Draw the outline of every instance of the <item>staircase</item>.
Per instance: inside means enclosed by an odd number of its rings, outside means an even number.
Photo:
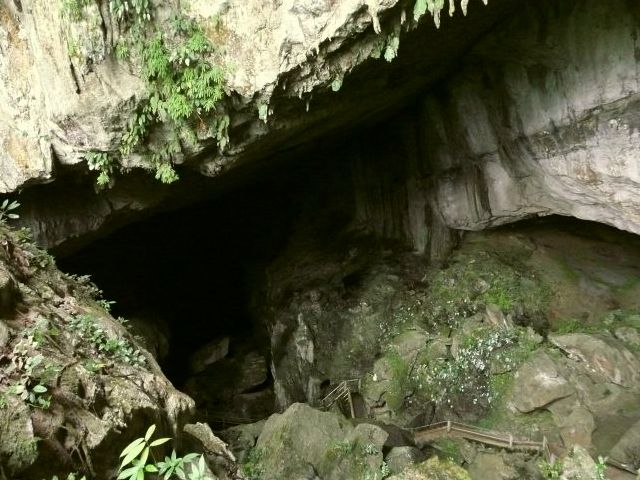
[[[551,456],[545,436],[541,442],[515,438],[512,434],[493,431],[474,426],[452,421],[444,421],[420,427],[408,429],[414,433],[414,438],[417,445],[421,446],[434,440],[442,437],[457,438],[464,438],[500,448],[516,450],[538,451],[549,457]]]
[[[555,461],[555,455],[550,451],[546,436],[539,441],[517,438],[510,433],[498,432],[454,421],[443,421],[423,426],[405,429],[413,434],[415,444],[420,447],[439,438],[463,438],[503,449],[540,452],[549,462]],[[352,395],[359,392],[361,388],[361,383],[360,379],[343,380],[321,400],[321,408],[327,410],[337,404],[342,407],[347,405],[351,418],[356,418]],[[610,466],[634,474],[638,473],[631,466],[609,458],[605,462]]]
[[[349,413],[351,418],[356,418],[356,415],[354,407],[352,394],[360,392],[361,383],[360,379],[343,380],[321,400],[321,405],[322,409],[327,410],[335,405],[342,406],[346,403],[347,404]]]

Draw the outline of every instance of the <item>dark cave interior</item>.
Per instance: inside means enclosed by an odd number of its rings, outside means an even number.
[[[252,308],[265,281],[266,267],[286,245],[298,218],[312,214],[314,227],[324,232],[336,231],[349,222],[350,200],[347,186],[348,163],[337,161],[329,169],[326,155],[321,152],[302,165],[290,165],[256,181],[247,181],[245,186],[211,200],[177,210],[161,213],[126,226],[59,260],[60,269],[69,273],[91,276],[92,281],[104,292],[104,298],[115,302],[111,313],[128,319],[140,317],[168,328],[169,353],[160,363],[163,370],[178,388],[182,387],[189,373],[189,358],[199,348],[217,338],[230,336],[229,357],[253,349],[261,350],[268,360],[269,348],[265,327]]]

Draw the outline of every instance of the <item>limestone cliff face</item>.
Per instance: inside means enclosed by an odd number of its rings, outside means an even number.
[[[0,192],[10,192],[29,184],[54,180],[54,162],[67,166],[81,162],[89,150],[116,151],[122,129],[138,103],[147,94],[134,63],[117,61],[114,49],[121,33],[107,2],[89,2],[82,10],[82,18],[69,18],[61,1],[26,0],[22,1],[3,0],[0,20],[0,77],[2,129],[0,135],[4,147],[0,155]],[[277,87],[288,97],[307,97],[316,87],[328,85],[385,47],[388,35],[381,33],[380,18],[396,6],[398,0],[289,1],[285,2],[219,0],[214,2],[196,1],[191,3],[189,14],[201,24],[218,50],[215,60],[225,67],[227,92],[240,100],[232,107],[234,126],[243,125],[249,132],[246,139],[238,139],[225,156],[212,152],[201,167],[202,174],[215,175],[236,155],[268,131],[266,124],[271,99]],[[177,1],[157,2],[154,21],[159,29],[165,28],[170,13],[183,9]],[[212,138],[201,138],[191,156],[210,146]],[[258,119],[258,105],[266,107],[262,120]],[[221,19],[218,27],[212,27],[214,19]],[[136,159],[128,159],[128,164],[137,165]]]
[[[605,223],[640,234],[640,174],[638,158],[640,143],[637,120],[640,83],[637,37],[640,25],[638,8],[623,1],[607,3],[566,1],[552,7],[546,2],[524,5],[520,14],[502,23],[459,62],[464,68],[419,99],[415,108],[374,131],[356,156],[355,188],[359,215],[381,235],[405,240],[418,251],[439,252],[448,241],[447,227],[456,230],[479,230],[536,215],[558,214]],[[392,137],[391,146],[380,147],[383,136]]]
[[[517,220],[533,213],[557,213],[605,223],[640,234],[640,187],[638,114],[640,85],[638,31],[640,27],[640,12],[636,6],[624,1],[586,2],[561,2],[552,8],[544,3],[525,7],[525,11],[475,48],[462,71],[448,81],[446,87],[427,97],[425,103],[425,130],[427,155],[433,162],[437,174],[437,204],[449,227],[461,229],[477,229]]]
[[[637,112],[640,83],[638,47],[639,12],[636,6],[623,0],[545,2],[496,0],[486,6],[472,1],[467,19],[458,12],[437,30],[430,20],[413,22],[413,1],[353,0],[317,2],[193,1],[190,11],[219,47],[214,61],[226,66],[230,143],[222,154],[206,134],[180,157],[182,180],[169,189],[146,181],[133,172],[119,178],[114,188],[97,195],[90,186],[83,158],[90,149],[115,151],[123,126],[145,92],[134,66],[115,61],[113,47],[119,36],[107,7],[87,6],[83,22],[71,24],[61,16],[58,3],[23,0],[19,5],[6,1],[1,18],[1,108],[0,190],[7,192],[51,180],[55,185],[39,191],[27,188],[22,215],[41,245],[53,246],[134,220],[150,209],[181,206],[230,185],[230,176],[266,165],[275,153],[359,127],[348,149],[354,173],[352,189],[358,218],[382,235],[407,241],[417,250],[436,254],[450,241],[450,230],[477,230],[538,214],[562,214],[602,222],[640,234]],[[375,58],[394,46],[400,40],[399,56],[390,63]],[[160,26],[173,6],[167,2],[157,12]],[[216,178],[216,184],[199,184],[202,175]],[[129,158],[126,166],[140,165],[140,158]],[[70,189],[69,177],[80,178]],[[383,122],[373,129],[363,125]]]

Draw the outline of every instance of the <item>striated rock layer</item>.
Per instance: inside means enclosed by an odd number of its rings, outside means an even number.
[[[355,52],[381,36],[373,33],[371,9],[346,2],[310,10],[278,10],[276,29],[264,31],[282,49],[279,69],[267,50],[271,40],[250,53],[244,46],[253,23],[242,24],[253,4],[232,4],[220,15],[225,26],[236,25],[233,36],[239,61],[229,85],[246,96],[262,88],[273,112],[265,122],[257,118],[257,103],[244,104],[231,116],[230,145],[223,156],[203,144],[184,160],[190,168],[216,178],[208,182],[183,170],[183,179],[167,188],[132,172],[120,178],[112,189],[97,195],[87,181],[62,166],[59,179],[50,186],[28,189],[23,195],[23,217],[43,246],[72,245],[93,232],[104,232],[142,217],[153,209],[178,208],[268,174],[287,175],[290,164],[325,155],[328,170],[340,161],[351,166],[349,193],[357,205],[356,216],[378,234],[406,241],[418,251],[438,256],[450,240],[449,229],[478,230],[535,215],[560,214],[602,222],[636,233],[640,232],[637,112],[639,81],[636,39],[639,25],[637,8],[624,0],[565,2],[522,2],[514,14],[503,1],[470,10],[469,18],[453,17],[438,30],[426,23],[416,30],[402,35],[399,56],[391,63],[371,59],[356,69]],[[86,149],[112,145],[118,119],[126,121],[127,100],[104,108],[89,100],[91,118],[77,119],[77,108],[64,101],[65,112],[53,123],[81,125],[86,131],[81,142],[70,126],[50,144],[61,163],[77,163]],[[336,58],[350,59],[340,72],[349,71],[339,92],[331,92],[323,73]],[[325,143],[313,140],[340,131],[339,153],[326,151]],[[385,3],[378,8],[379,18],[395,18],[393,4]],[[300,18],[300,44],[292,41],[290,23]],[[87,83],[110,64],[107,59],[87,74]],[[108,133],[86,130],[98,120],[113,130]],[[302,61],[302,52],[319,43],[320,53]],[[306,97],[288,96],[294,91],[315,94],[306,113]],[[5,158],[2,171],[18,170],[24,178],[36,178],[10,166],[16,163]],[[125,94],[135,80],[118,82],[118,94]],[[344,39],[333,51],[325,38]],[[461,68],[437,83],[455,62]],[[88,86],[79,95],[76,104],[92,92]],[[28,180],[15,181],[4,190],[13,190]],[[479,40],[479,34],[510,13]],[[52,173],[45,166],[39,170],[48,179]],[[49,165],[36,155],[29,159]],[[261,93],[254,102],[265,104]],[[286,90],[271,88],[286,83]],[[439,49],[426,48],[437,41]],[[287,147],[287,153],[272,153]],[[32,141],[29,134],[20,141]]]

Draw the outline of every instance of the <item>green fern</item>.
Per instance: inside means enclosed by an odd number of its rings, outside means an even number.
[[[181,139],[194,143],[198,140],[196,131],[205,130],[216,139],[220,150],[224,149],[228,142],[229,116],[216,114],[217,107],[224,96],[225,71],[208,59],[214,52],[214,47],[198,24],[184,15],[176,15],[169,23],[172,27],[166,32],[148,32],[148,22],[151,18],[151,5],[149,0],[109,0],[110,9],[115,18],[124,26],[126,33],[115,46],[115,55],[121,61],[134,56],[142,61],[141,73],[147,87],[147,96],[130,118],[120,139],[120,144],[116,155],[98,151],[87,154],[88,168],[99,172],[97,182],[99,186],[109,185],[119,168],[118,155],[123,158],[135,154],[146,158],[157,179],[164,183],[171,183],[179,178],[172,164],[182,152]],[[152,133],[161,127],[163,134],[154,136],[154,142],[149,142]],[[65,0],[69,2],[88,2],[92,0]],[[160,144],[156,144],[158,138],[164,139]]]
[[[116,169],[114,159],[106,152],[92,151],[87,153],[86,158],[89,170],[98,171],[98,176],[96,182],[100,188],[104,187],[110,184]]]

